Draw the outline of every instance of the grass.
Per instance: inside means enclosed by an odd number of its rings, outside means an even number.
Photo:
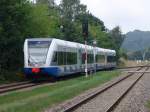
[[[86,76],[83,76],[76,78],[68,80],[57,82],[56,84],[49,86],[47,86],[36,88],[32,90],[25,91],[19,92],[13,92],[7,95],[1,96],[0,97],[0,112],[40,112],[45,110],[45,109],[50,107],[55,104],[55,105],[68,99],[70,99],[91,88],[95,87],[104,83],[110,80],[115,77],[117,77],[120,73],[117,71],[108,71],[106,72],[100,72],[95,75],[90,76],[87,78],[84,77]]]
[[[145,105],[150,111],[150,99]]]

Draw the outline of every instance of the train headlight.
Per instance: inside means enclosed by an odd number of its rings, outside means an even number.
[[[40,68],[32,68],[32,73],[39,73],[40,72]]]

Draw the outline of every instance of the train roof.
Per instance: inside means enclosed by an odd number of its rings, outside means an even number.
[[[30,38],[25,40],[34,41],[43,41],[41,40],[46,41],[46,40],[49,41],[54,41],[56,44],[62,46],[60,45],[65,46],[66,46],[74,48],[80,47],[81,48],[85,48],[85,45],[80,43],[68,41],[58,39],[52,38]],[[96,47],[96,48],[98,51],[99,52],[105,53],[108,54],[106,53],[114,55],[116,54],[116,51],[115,50],[100,48],[101,47]],[[87,45],[87,49],[89,50],[93,50],[93,46]]]

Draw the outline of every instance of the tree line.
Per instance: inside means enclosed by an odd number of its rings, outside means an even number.
[[[86,5],[80,3],[80,0],[62,0],[58,6],[55,2],[55,0],[36,0],[32,1],[28,0],[0,0],[0,75],[4,75],[7,71],[21,71],[23,67],[23,43],[26,38],[45,37],[57,38],[65,40],[83,43],[84,41],[82,33],[82,23],[84,18],[88,18],[89,26],[89,31],[88,44],[91,45],[93,40],[97,40],[97,46],[105,48],[114,49],[117,51],[117,56],[119,59],[119,50],[123,40],[124,36],[122,35],[120,27],[118,26],[111,30],[108,30],[105,26],[103,21],[96,17],[91,13],[87,9]]]

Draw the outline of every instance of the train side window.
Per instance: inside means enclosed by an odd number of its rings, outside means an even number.
[[[96,54],[96,62],[99,63],[105,63],[105,56],[103,55],[98,54],[97,56]]]
[[[73,64],[77,64],[77,53],[71,52],[55,52],[53,57],[52,64],[53,65],[68,65],[71,64],[69,65]]]
[[[77,53],[71,52],[67,52],[67,64],[71,64],[69,65],[73,64],[77,64]]]
[[[94,55],[92,54],[87,54],[87,63],[93,63],[94,61]],[[82,64],[86,63],[85,62],[86,54],[84,53],[82,53]]]
[[[89,63],[93,63],[94,62],[94,58],[93,54],[88,54],[87,59],[88,64]]]
[[[82,64],[86,63],[85,62],[86,54],[84,53],[82,53]]]
[[[114,56],[107,56],[107,62],[115,62],[116,61],[116,57]]]
[[[53,58],[52,61],[52,65],[63,65],[64,63],[64,52],[54,52]]]
[[[53,57],[52,61],[52,65],[58,65],[58,53],[56,52],[55,51]]]
[[[65,59],[64,61],[65,55],[64,57],[65,53],[63,52],[58,52],[58,65],[64,65]]]

